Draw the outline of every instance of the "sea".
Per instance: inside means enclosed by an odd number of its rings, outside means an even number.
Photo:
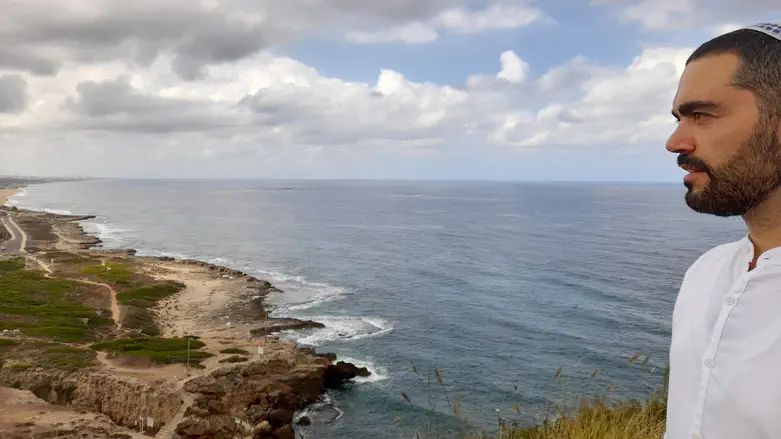
[[[696,214],[685,205],[683,184],[385,181],[199,180],[95,180],[32,185],[11,200],[21,208],[97,216],[83,223],[84,229],[99,236],[107,248],[133,248],[143,255],[195,258],[238,269],[271,281],[285,292],[271,297],[275,315],[324,322],[324,329],[282,333],[283,337],[369,369],[373,374],[327,395],[307,412],[314,425],[296,429],[305,438],[346,439],[434,437],[438,432],[448,438],[475,427],[495,431],[498,425],[530,425],[555,416],[557,408],[575,406],[583,398],[598,397],[610,400],[644,399],[660,388],[667,359],[674,302],[685,270],[704,252],[717,245],[742,238],[747,233],[742,221]]]

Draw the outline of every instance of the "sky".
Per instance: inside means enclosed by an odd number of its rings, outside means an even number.
[[[718,35],[753,23],[781,19],[781,5],[775,0],[224,0],[0,0],[0,175],[77,176],[136,178],[288,178],[585,181],[680,181],[683,174],[663,145],[676,126],[669,110],[686,58],[698,45]]]

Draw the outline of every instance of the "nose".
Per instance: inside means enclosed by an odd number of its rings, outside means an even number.
[[[669,138],[666,144],[666,148],[669,152],[678,154],[691,153],[695,148],[695,143],[692,138],[682,131],[680,124]]]

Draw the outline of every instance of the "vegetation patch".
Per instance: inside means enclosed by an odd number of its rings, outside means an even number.
[[[220,360],[219,359],[219,363],[234,363],[245,362],[249,360],[247,357],[235,356],[230,357]]]
[[[17,224],[25,231],[28,237],[28,245],[31,247],[37,247],[43,245],[50,246],[52,243],[57,241],[57,237],[53,232],[51,223],[42,215],[24,214],[22,215],[17,215],[14,219]]]
[[[69,370],[93,366],[97,364],[95,352],[88,349],[78,348],[56,343],[44,342],[22,342],[11,348],[0,348],[0,363],[4,363],[13,370],[25,370],[33,367],[47,369],[60,369]]]
[[[244,349],[236,348],[228,348],[220,351],[220,353],[225,354],[236,354],[249,355],[249,352]]]
[[[24,259],[19,258],[14,260],[0,261],[0,329],[18,329],[27,336],[48,338],[63,342],[75,342],[92,341],[98,339],[100,330],[113,326],[113,320],[98,316],[95,309],[76,301],[89,287],[72,281],[45,278],[40,272],[24,269]]]
[[[57,270],[70,270],[72,265],[74,269],[78,267],[80,271],[87,266],[94,266],[101,265],[102,262],[100,258],[94,257],[84,257],[74,253],[59,251],[48,251],[41,257],[42,261],[47,263],[54,262],[54,264],[58,265]]]
[[[8,347],[15,346],[19,344],[17,341],[9,339],[0,339],[0,350],[4,347]]]
[[[652,401],[648,404],[632,403],[622,403],[608,404],[599,401],[580,407],[574,417],[562,417],[552,422],[547,422],[537,427],[510,429],[505,430],[500,437],[508,439],[571,439],[606,438],[659,439],[664,434],[666,421],[666,405],[659,401]],[[481,439],[490,437],[483,434],[475,437]]]
[[[126,306],[122,308],[121,315],[122,328],[137,330],[140,334],[147,336],[159,336],[161,332],[156,322],[154,314],[149,309],[132,306]]]
[[[116,262],[106,262],[105,265],[100,265],[90,266],[83,268],[82,272],[88,275],[95,276],[107,282],[120,285],[125,285],[129,284],[133,277],[133,273],[127,264]]]
[[[198,340],[183,338],[140,337],[115,340],[91,345],[92,350],[107,351],[119,355],[128,355],[146,357],[158,364],[172,364],[177,363],[184,364],[189,363],[193,365],[199,365],[200,361],[213,356],[212,354],[198,350],[205,344]]]
[[[25,370],[34,367],[32,364],[28,363],[14,363],[7,366],[5,366],[13,370]]]
[[[117,300],[124,305],[137,306],[143,308],[150,308],[155,306],[159,301],[175,294],[185,288],[184,284],[173,281],[161,281],[128,290],[117,294]]]

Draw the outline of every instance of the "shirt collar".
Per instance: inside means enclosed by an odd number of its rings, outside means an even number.
[[[761,255],[759,257],[757,261],[757,266],[774,265],[781,265],[781,247],[776,247],[766,251]],[[740,241],[742,251],[749,261],[753,260],[755,251],[754,246],[748,234]]]

